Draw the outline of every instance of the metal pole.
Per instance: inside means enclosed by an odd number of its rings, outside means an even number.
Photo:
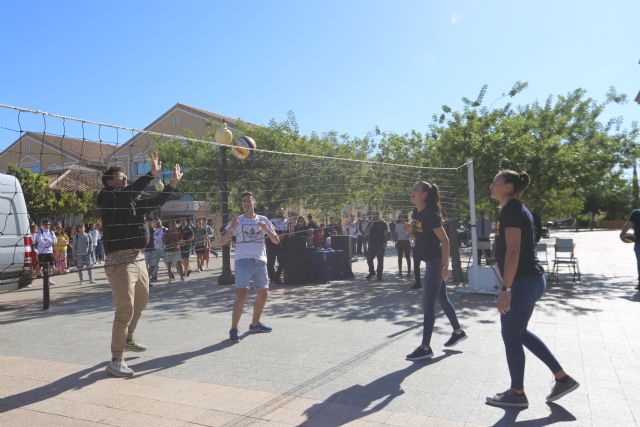
[[[228,201],[228,185],[227,162],[227,147],[220,147],[221,157],[221,168],[220,172],[221,188],[221,202],[222,224],[223,228],[229,222]],[[230,262],[230,243],[222,247],[222,270],[221,274],[218,278],[218,285],[230,285],[235,283],[235,278],[231,271]]]
[[[49,270],[48,263],[43,263],[42,267],[43,279],[43,310],[48,310],[50,303],[50,291],[49,274]]]
[[[469,159],[467,163],[468,186],[469,190],[470,212],[470,222],[472,245],[472,264],[470,268],[470,272],[469,283],[471,288],[474,289],[479,285],[478,268],[476,220],[475,197],[475,186],[473,164],[473,159]]]

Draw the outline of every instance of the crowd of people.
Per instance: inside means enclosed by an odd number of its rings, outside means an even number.
[[[73,270],[77,270],[83,281],[82,270],[87,269],[91,283],[94,283],[91,271],[92,266],[99,263],[104,263],[105,256],[100,225],[91,223],[72,226],[63,226],[62,222],[57,222],[52,226],[50,219],[43,219],[40,224],[32,223],[30,227],[32,251],[35,255],[33,272],[35,278],[43,277],[44,272],[53,275],[68,273]],[[48,280],[50,285],[56,284],[52,281]]]
[[[84,282],[84,272],[86,272],[91,284],[95,283],[92,270],[94,266],[104,264],[105,256],[101,223],[80,224],[73,226],[64,226],[61,221],[53,223],[48,219],[43,219],[39,225],[35,223],[30,225],[32,253],[37,254],[34,258],[33,278],[42,278],[45,269],[49,276],[77,272],[81,283]],[[158,271],[163,260],[169,273],[169,281],[175,278],[175,270],[182,279],[192,273],[190,257],[195,254],[197,271],[209,270],[209,255],[219,256],[214,246],[215,233],[212,219],[198,218],[194,226],[192,218],[162,221],[159,217],[147,222],[151,237],[144,251],[148,271],[152,282],[157,281]],[[49,278],[49,285],[56,284]]]

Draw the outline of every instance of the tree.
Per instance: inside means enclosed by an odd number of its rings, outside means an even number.
[[[8,174],[16,177],[20,183],[22,188],[28,212],[31,216],[47,215],[54,211],[56,203],[55,195],[47,190],[47,187],[49,182],[48,178],[41,174],[32,172],[29,168],[19,168],[13,164],[8,166]]]
[[[484,86],[474,101],[463,97],[463,109],[457,112],[445,104],[440,115],[435,115],[421,145],[413,145],[412,152],[398,154],[398,147],[412,147],[410,141],[413,135],[393,136],[405,140],[401,144],[391,138],[384,139],[382,152],[389,151],[395,156],[403,157],[428,166],[459,165],[471,157],[474,161],[474,169],[476,185],[476,201],[488,200],[488,184],[499,170],[505,168],[528,171],[532,177],[532,183],[524,198],[546,217],[574,217],[583,211],[586,199],[596,191],[609,172],[627,164],[629,153],[635,153],[638,133],[635,122],[630,131],[620,131],[621,119],[615,119],[603,124],[598,119],[608,104],[624,102],[627,98],[611,89],[603,103],[587,98],[584,89],[578,89],[563,96],[549,97],[543,105],[537,102],[514,107],[511,103],[495,108],[482,106],[488,88]],[[507,94],[503,94],[500,99],[515,96],[527,87],[526,83],[517,82]],[[460,197],[460,209],[465,210],[466,197]],[[463,183],[458,184],[463,193]]]
[[[29,214],[35,217],[44,215],[62,218],[70,214],[79,214],[95,216],[95,205],[93,192],[89,191],[82,193],[71,192],[60,190],[55,192],[48,189],[49,179],[45,175],[33,172],[28,168],[19,168],[15,165],[9,165],[8,170],[8,174],[16,176],[21,185]]]

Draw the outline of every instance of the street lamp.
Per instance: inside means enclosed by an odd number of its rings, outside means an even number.
[[[227,162],[227,153],[228,147],[219,145],[221,162],[220,161],[221,203],[222,223],[224,227],[229,222],[228,201],[229,192],[228,189]],[[230,243],[222,247],[222,260],[223,262],[221,275],[218,278],[218,285],[230,285],[235,283],[235,278],[231,271],[230,264]],[[215,132],[215,141],[220,144],[231,145],[233,136],[232,133],[228,128],[225,120],[223,120],[223,127],[219,129]]]

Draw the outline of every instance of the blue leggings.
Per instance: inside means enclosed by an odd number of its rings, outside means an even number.
[[[454,330],[460,329],[460,325],[456,316],[454,307],[448,297],[446,285],[442,279],[441,272],[441,258],[437,258],[426,262],[425,276],[423,280],[422,292],[423,300],[424,318],[423,325],[423,335],[422,346],[429,347],[435,321],[435,304],[437,297],[445,314],[446,315]]]
[[[544,293],[546,286],[546,280],[544,275],[515,278],[512,286],[511,309],[505,314],[501,315],[501,330],[506,352],[506,356],[511,378],[511,389],[524,389],[523,385],[525,362],[524,346],[545,364],[554,373],[562,370],[561,366],[542,340],[531,332],[527,330],[528,322],[533,312],[536,302]]]

